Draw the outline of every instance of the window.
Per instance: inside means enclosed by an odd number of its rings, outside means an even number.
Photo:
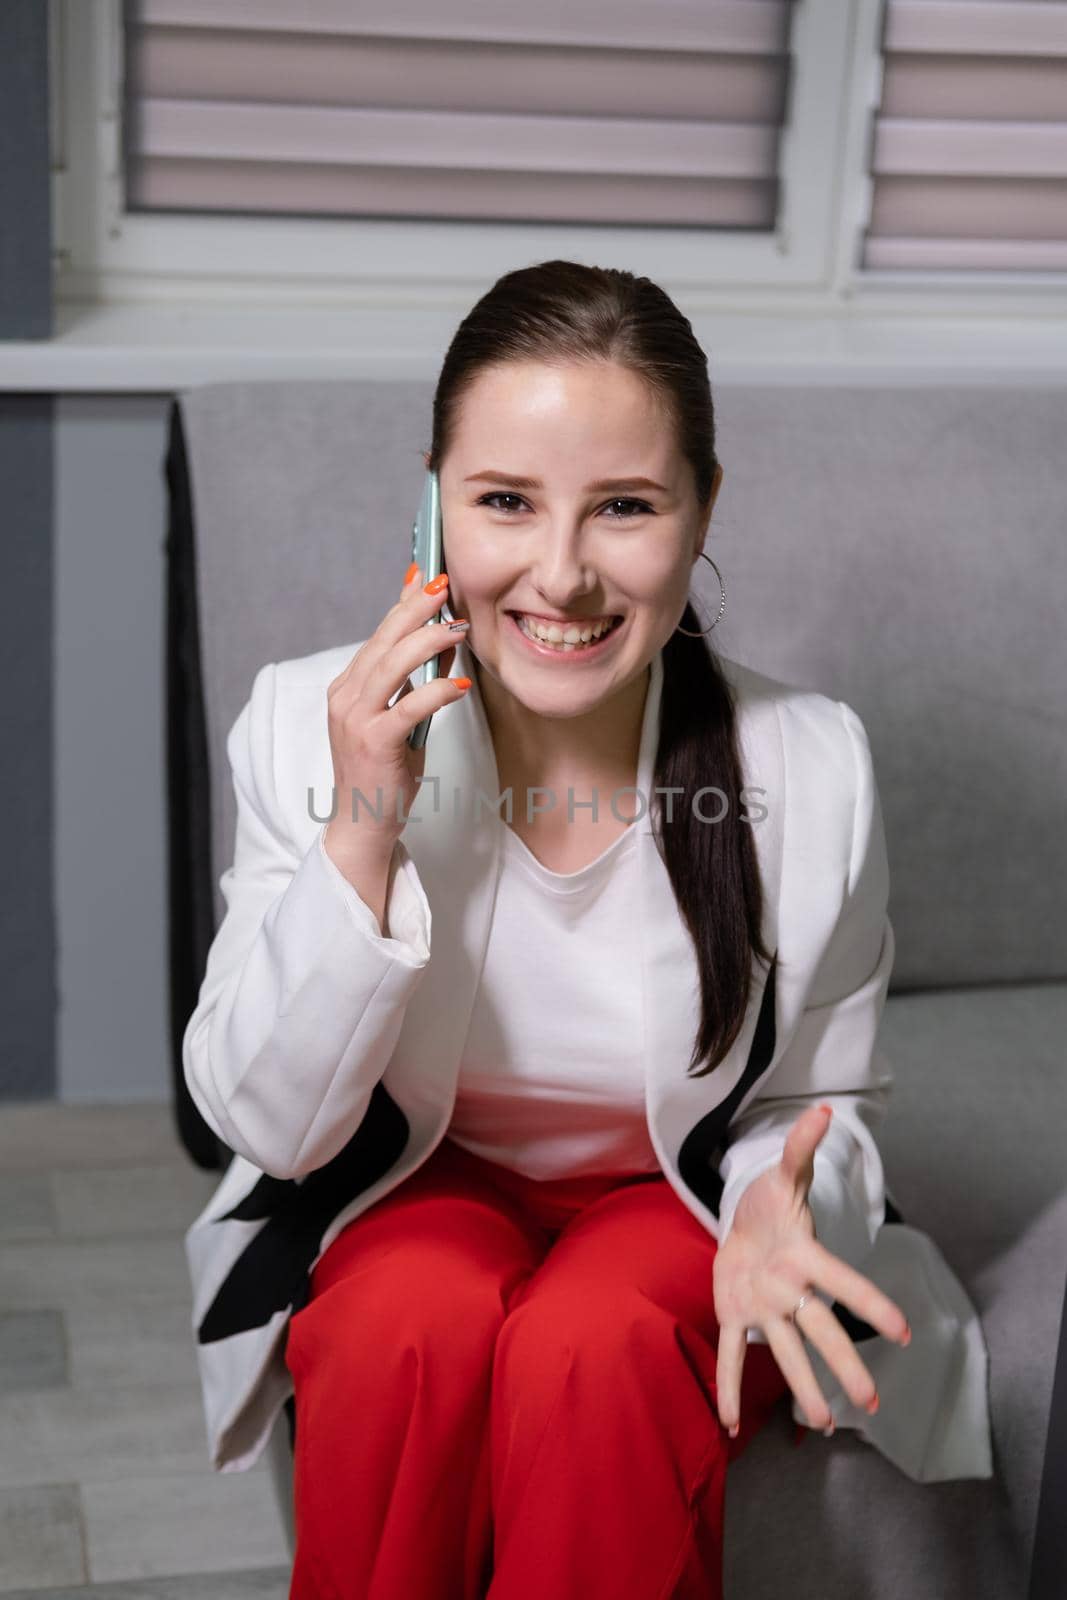
[[[386,0],[356,6],[313,0],[131,0],[125,10],[123,111],[126,205],[129,212],[152,211],[585,224],[773,231],[778,213],[778,159],[788,86],[791,0],[711,4],[700,0],[584,0],[541,10],[522,0],[443,4],[438,0]]]
[[[920,308],[1028,314],[1067,284],[1064,211],[1064,0],[602,0],[566,0],[539,12],[515,0],[306,0],[50,0],[56,35],[54,215],[58,303],[165,301],[377,309],[451,315],[507,270],[552,254],[646,271],[695,312],[858,315]]]
[[[874,124],[871,208],[860,265],[873,268],[1058,271],[1067,270],[1067,4],[981,1],[888,0],[884,15],[882,94]]]

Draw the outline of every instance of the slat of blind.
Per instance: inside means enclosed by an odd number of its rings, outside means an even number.
[[[368,19],[368,8],[317,0],[300,9],[266,0],[136,0],[126,9],[126,205],[134,209],[230,210],[250,213],[497,218],[772,228],[778,201],[777,160],[789,80],[788,31],[792,0],[672,0],[651,14],[644,0],[584,0],[535,17],[517,0],[450,5],[446,19],[426,0],[401,0]],[[650,31],[670,49],[648,48]]]
[[[919,173],[953,175],[1034,177],[1039,176],[1067,176],[1067,124],[897,119],[881,117],[878,122],[872,165],[874,173]]]
[[[1021,57],[994,58],[900,55],[886,58],[882,88],[881,115],[894,118],[952,118],[996,121],[1067,121],[1067,73],[1060,57],[1043,60]]]
[[[167,157],[254,161],[260,165],[291,162],[546,172],[760,178],[770,169],[776,130],[757,125],[579,117],[562,118],[344,108],[293,107],[155,100],[146,104],[133,154],[144,158]]]
[[[622,218],[645,225],[745,229],[772,227],[776,197],[775,182],[743,184],[715,180],[526,173],[516,174],[395,168],[379,169],[291,165],[284,168],[227,162],[203,163],[163,160],[133,178],[149,208],[224,213],[389,218],[432,216],[457,221],[493,220],[611,224]]]
[[[860,264],[870,268],[1061,271],[1067,258],[1067,5],[1058,0],[1006,4],[993,0],[889,0],[885,15],[883,92],[871,145],[872,199]]]
[[[616,0],[574,0],[543,10],[523,0],[451,0],[444,11],[438,0],[392,0],[375,8],[347,0],[306,0],[298,6],[291,0],[135,0],[135,19],[155,25],[308,34],[408,37],[440,40],[585,45],[603,49],[659,49],[668,43],[671,49],[765,54],[785,50],[792,0]]]
[[[994,178],[973,181],[966,179],[920,178],[891,179],[877,187],[874,220],[883,236],[907,236],[936,238],[950,236],[971,240],[1016,238],[1022,240],[1063,238],[1063,185],[1054,180],[1035,180],[1024,183]]]
[[[1009,56],[1067,56],[1067,30],[1064,26],[1064,6],[1049,0],[968,0],[889,0],[885,18],[884,47],[888,51]]]
[[[264,33],[257,35],[207,29],[135,29],[128,35],[126,62],[139,98],[233,100],[298,104],[430,108],[446,110],[644,116],[707,119],[710,109],[717,120],[780,123],[785,113],[786,61],[782,55],[726,55],[668,50],[644,52],[638,64],[630,51],[529,45],[518,50],[491,44]]]
[[[875,241],[876,250],[871,264],[884,268],[957,270],[972,269],[1004,271],[1028,270],[1067,271],[1067,241],[997,240],[956,240],[894,237]]]

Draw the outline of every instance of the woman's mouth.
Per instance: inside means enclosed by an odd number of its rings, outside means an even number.
[[[541,657],[566,657],[571,660],[597,657],[611,647],[612,643],[623,628],[624,618],[614,615],[599,637],[576,641],[565,636],[574,632],[577,625],[557,623],[537,623],[545,632],[550,630],[553,636],[546,640],[536,636],[533,631],[533,620],[522,613],[508,612],[507,616],[526,647]],[[588,626],[580,628],[582,633],[589,632]]]

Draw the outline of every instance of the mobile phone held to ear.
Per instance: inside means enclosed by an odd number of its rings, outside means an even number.
[[[439,479],[436,471],[427,471],[418,512],[412,528],[411,559],[419,565],[422,575],[421,581],[424,585],[444,571],[443,536]],[[437,679],[439,675],[439,659],[433,655],[428,661],[418,666],[408,677],[413,690]],[[408,737],[409,748],[422,748],[425,744],[432,716],[428,716],[418,723]],[[446,600],[433,617],[427,619],[426,626],[439,626],[441,622],[455,620]]]

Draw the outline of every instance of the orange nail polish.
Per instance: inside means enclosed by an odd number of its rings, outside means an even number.
[[[408,568],[403,581],[403,587],[407,587],[411,583],[419,569],[418,563],[413,561]]]
[[[471,685],[472,681],[469,677],[460,677],[450,680],[458,687],[464,690],[468,689]]]
[[[873,1415],[878,1411],[880,1403],[880,1399],[876,1392],[876,1394],[872,1402],[867,1407],[868,1412]]]
[[[443,591],[448,585],[448,575],[442,573],[424,585],[424,592],[430,595],[435,595]]]

